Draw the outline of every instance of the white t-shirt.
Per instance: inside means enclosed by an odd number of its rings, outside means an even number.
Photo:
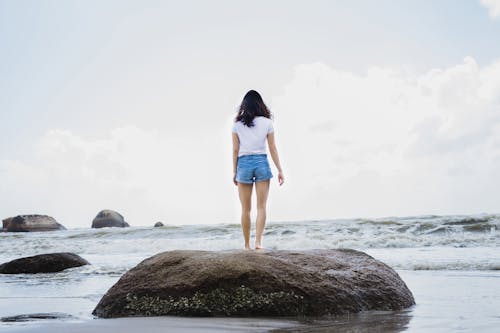
[[[274,132],[273,124],[272,120],[263,116],[256,116],[253,121],[254,126],[250,127],[246,126],[240,121],[234,123],[232,130],[233,133],[237,133],[240,143],[238,156],[253,154],[266,154],[266,144],[267,134]]]

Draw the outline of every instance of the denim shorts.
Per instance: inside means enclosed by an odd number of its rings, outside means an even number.
[[[236,181],[242,183],[251,184],[254,182],[262,181],[270,179],[273,177],[269,163],[267,158],[267,154],[252,154],[250,155],[243,155],[238,157],[237,166],[236,177]]]

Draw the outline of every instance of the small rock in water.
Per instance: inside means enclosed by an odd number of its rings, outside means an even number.
[[[2,220],[2,228],[5,232],[6,231],[9,224],[13,218],[14,217],[8,217],[10,218],[6,218]]]
[[[22,232],[45,231],[62,230],[66,230],[66,228],[55,220],[54,218],[46,215],[18,215],[18,216],[7,218],[3,220],[3,230],[10,232]]]
[[[159,221],[160,222],[156,222],[154,225],[154,227],[162,227],[165,225],[163,223]]]
[[[1,322],[23,322],[36,320],[51,319],[66,319],[73,318],[73,316],[69,314],[63,313],[54,312],[52,313],[42,313],[24,314],[12,316],[2,317],[0,319]]]
[[[125,221],[123,216],[117,212],[112,210],[101,210],[94,219],[92,223],[92,228],[115,227],[129,227],[129,224]]]
[[[62,253],[51,253],[38,255],[16,259],[0,265],[0,274],[26,274],[45,273],[58,272],[68,268],[77,267],[90,264],[88,261],[77,255],[72,253],[60,252]]]
[[[366,310],[399,310],[415,305],[413,295],[404,282],[393,269],[363,252],[347,249],[331,250],[289,251],[167,251],[146,259],[123,275],[120,279],[104,296],[93,311],[94,315],[101,317],[153,316],[172,315],[199,316],[323,316],[354,313]]]

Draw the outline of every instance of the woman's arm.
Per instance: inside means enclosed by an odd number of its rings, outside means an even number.
[[[279,157],[275,142],[275,139],[274,132],[267,134],[267,137],[270,154],[275,165],[278,170],[278,181],[281,186],[284,182],[284,177],[281,165],[279,159]]]
[[[235,185],[237,185],[236,176],[237,164],[239,149],[240,144],[238,134],[233,132],[232,134],[233,152],[233,181]]]

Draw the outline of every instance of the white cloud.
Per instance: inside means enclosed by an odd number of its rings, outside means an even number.
[[[151,225],[158,220],[173,224],[214,222],[226,219],[233,213],[231,207],[237,208],[237,198],[230,180],[230,156],[224,158],[225,148],[219,135],[206,139],[183,137],[167,137],[156,131],[149,131],[132,126],[113,129],[107,138],[90,139],[79,136],[67,130],[50,130],[36,142],[34,151],[28,162],[0,160],[0,177],[5,180],[0,192],[5,207],[11,207],[10,211],[2,212],[6,215],[25,213],[45,213],[54,215],[64,224],[70,226],[87,226],[100,209],[107,208],[119,210],[133,225]]]
[[[490,17],[496,18],[500,17],[500,0],[480,0],[481,5],[488,9]]]
[[[498,190],[500,186],[500,61],[484,67],[479,66],[473,58],[467,56],[461,64],[418,73],[406,68],[373,67],[362,75],[336,69],[322,63],[301,64],[295,67],[292,80],[284,87],[282,94],[267,101],[275,115],[276,138],[287,180],[282,189],[273,180],[268,215],[271,220],[287,220],[346,217],[428,214],[498,212]],[[102,138],[87,138],[67,130],[50,130],[37,141],[32,152],[26,152],[24,160],[0,159],[0,196],[4,215],[23,213],[49,213],[68,226],[88,226],[99,209],[108,208],[119,210],[134,225],[151,225],[157,220],[172,223],[237,222],[239,211],[237,192],[231,181],[230,112],[226,118],[215,116],[213,130],[200,133],[176,131],[176,135],[132,126],[116,128]]]
[[[405,68],[387,68],[373,67],[364,75],[357,75],[332,68],[322,63],[300,65],[295,68],[294,78],[285,88],[284,93],[273,100],[272,106],[279,124],[286,169],[290,172],[290,189],[302,195],[297,201],[298,212],[308,207],[310,214],[337,216],[347,216],[474,212],[498,209],[492,198],[498,194],[496,186],[500,185],[500,61],[481,69],[472,57],[466,57],[463,63],[449,68],[431,70],[426,73],[415,73]]]

